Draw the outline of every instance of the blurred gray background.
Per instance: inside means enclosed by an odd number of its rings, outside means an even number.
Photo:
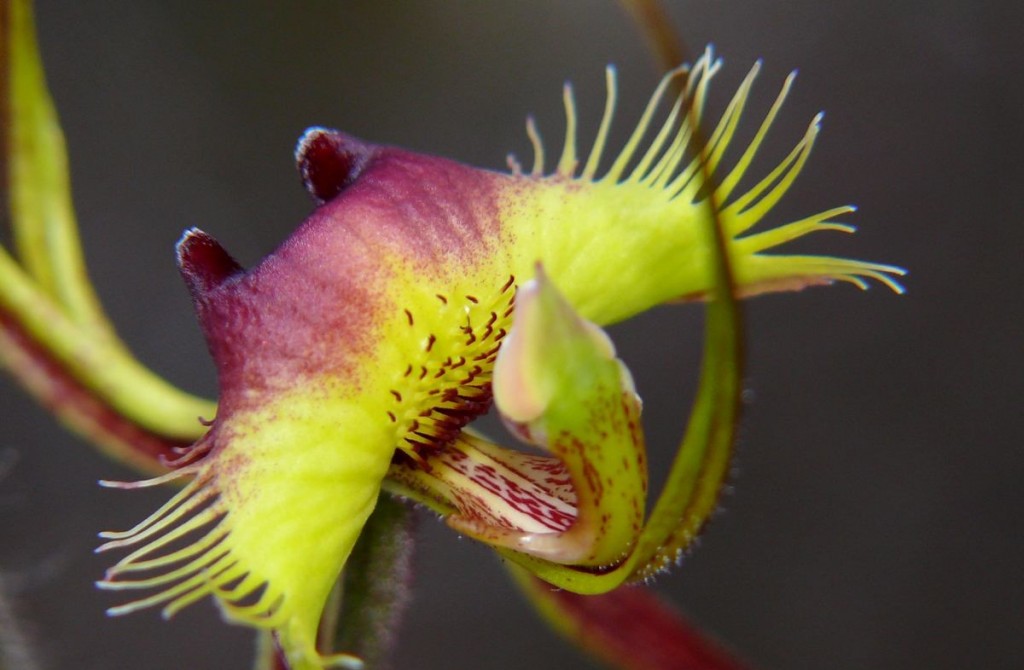
[[[864,294],[846,286],[760,298],[748,304],[749,397],[730,495],[696,552],[656,586],[762,669],[1020,668],[1024,663],[1024,583],[1021,567],[1024,460],[1020,457],[1022,194],[1024,143],[1021,44],[1024,10],[1013,2],[843,0],[686,1],[666,3],[692,50],[712,41],[727,61],[711,100],[718,111],[756,57],[766,66],[742,132],[749,137],[787,72],[800,67],[798,82],[755,172],[762,174],[796,142],[810,117],[825,108],[824,133],[804,175],[770,220],[778,223],[847,202],[858,203],[859,235],[821,237],[797,246],[910,267],[904,298],[877,287]],[[92,277],[122,334],[145,363],[188,389],[213,394],[213,372],[173,262],[172,247],[184,227],[198,225],[216,236],[247,265],[273,249],[312,208],[292,168],[292,144],[306,126],[317,124],[490,168],[502,168],[507,150],[529,156],[522,120],[534,111],[552,148],[561,145],[560,85],[571,78],[579,94],[584,136],[594,131],[603,101],[603,66],[618,64],[622,89],[617,139],[628,131],[659,75],[639,35],[615,3],[609,1],[201,3],[130,1],[97,3],[39,0],[41,39],[50,81],[69,140],[76,202]],[[124,528],[151,511],[167,492],[119,492],[98,489],[96,479],[132,477],[60,429],[4,376],[0,381],[0,564],[46,668],[240,669],[249,667],[250,632],[221,624],[209,603],[192,607],[168,625],[152,611],[111,621],[101,613],[117,599],[92,588],[109,559],[92,555],[97,530]],[[491,552],[422,517],[415,600],[401,634],[398,668],[593,668],[540,624],[510,585]],[[612,332],[638,379],[655,469],[663,468],[683,426],[700,353],[700,306],[662,308]]]

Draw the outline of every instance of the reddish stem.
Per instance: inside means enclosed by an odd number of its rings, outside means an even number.
[[[584,596],[553,588],[534,577],[528,588],[549,607],[549,614],[560,619],[556,625],[582,648],[614,667],[626,670],[749,670],[750,666],[740,661],[721,644],[701,631],[677,610],[669,605],[648,588],[640,586],[625,586],[599,596]]]
[[[115,410],[75,377],[65,364],[32,339],[9,313],[0,308],[0,344],[3,348],[2,360],[14,376],[40,403],[80,435],[131,465],[153,472],[166,469],[161,459],[171,459],[181,454],[174,450],[188,447],[191,442],[158,434],[140,426]]]

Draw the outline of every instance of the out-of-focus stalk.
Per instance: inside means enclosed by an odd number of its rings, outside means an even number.
[[[204,431],[198,419],[214,417],[216,405],[178,390],[140,364],[114,334],[87,277],[71,196],[64,138],[45,81],[30,3],[26,0],[3,0],[0,4],[0,118],[4,187],[16,256],[0,247],[0,361],[29,392],[73,430],[112,456],[147,472],[162,470],[159,457],[191,442]]]
[[[34,654],[29,640],[23,631],[8,595],[8,589],[5,576],[0,572],[0,670],[36,670],[41,667]]]

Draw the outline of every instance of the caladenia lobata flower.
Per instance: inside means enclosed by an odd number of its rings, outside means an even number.
[[[853,230],[832,220],[854,208],[836,207],[791,223],[752,233],[803,170],[818,132],[820,116],[776,168],[744,191],[738,190],[793,81],[789,79],[733,166],[722,165],[759,68],[755,66],[705,138],[702,117],[708,84],[719,65],[709,50],[689,68],[681,67],[665,76],[622,150],[607,152],[616,94],[614,70],[608,69],[608,104],[591,150],[580,155],[572,90],[565,89],[567,136],[553,173],[546,170],[544,147],[532,122],[527,125],[536,155],[528,173],[512,160],[510,174],[481,170],[314,127],[296,149],[298,168],[319,206],[282,246],[252,269],[243,270],[210,235],[193,228],[178,242],[177,257],[219,374],[220,400],[204,436],[169,462],[169,474],[120,487],[149,486],[185,477],[186,484],[161,508],[130,531],[106,533],[102,550],[130,550],[107,574],[100,587],[148,593],[110,611],[120,614],[159,605],[166,616],[211,595],[229,620],[272,631],[295,670],[359,664],[354,657],[317,651],[317,629],[326,599],[383,488],[430,506],[458,531],[494,546],[521,569],[569,592],[597,595],[670,567],[712,513],[728,466],[730,441],[705,398],[694,413],[708,416],[707,426],[688,433],[665,490],[647,517],[647,472],[639,403],[629,373],[601,328],[666,302],[721,298],[730,273],[737,296],[844,281],[860,285],[873,278],[900,293],[897,267],[822,256],[764,253],[783,243],[819,230]],[[503,448],[466,428],[493,404],[511,429],[541,453]],[[729,270],[721,282],[716,235],[725,242]]]

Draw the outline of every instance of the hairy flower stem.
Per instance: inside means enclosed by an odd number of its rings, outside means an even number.
[[[380,499],[349,559],[342,578],[342,607],[336,630],[326,632],[333,635],[335,649],[351,652],[363,659],[369,669],[382,670],[390,666],[389,655],[394,648],[402,616],[410,599],[414,545],[415,514],[408,504],[385,493]]]
[[[321,652],[328,653],[336,649],[342,649],[361,658],[368,669],[381,670],[391,667],[390,656],[394,648],[401,620],[410,599],[414,542],[415,513],[408,504],[388,494],[382,494],[349,559],[344,572],[325,609],[321,624]],[[254,670],[288,670],[288,666],[270,633],[261,633]]]

